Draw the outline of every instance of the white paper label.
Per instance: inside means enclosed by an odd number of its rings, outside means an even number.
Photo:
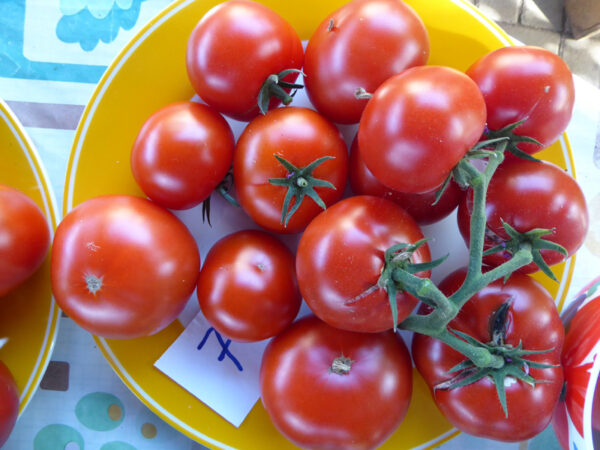
[[[161,357],[154,363],[156,367],[235,426],[239,427],[260,396],[259,381],[259,373],[262,355],[269,340],[253,343],[238,343],[227,338],[218,333],[203,316],[200,312]]]

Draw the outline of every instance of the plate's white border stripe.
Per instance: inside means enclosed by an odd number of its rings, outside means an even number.
[[[567,282],[572,280],[572,273],[569,277],[569,273],[573,264],[574,258],[572,257],[567,259],[565,265],[563,274],[567,275],[562,278],[555,300],[558,306],[562,298],[566,294],[565,290],[568,289]],[[566,170],[571,176],[575,176],[574,169],[571,163],[572,161],[571,156],[569,153],[569,149],[563,133],[560,138],[560,143],[563,154],[566,164]]]
[[[45,215],[52,222],[50,228],[50,241],[54,234],[54,228],[60,219],[55,196],[49,177],[38,153],[27,135],[22,128],[18,119],[2,99],[0,99],[0,118],[5,122],[17,141],[26,157],[42,195]],[[20,396],[20,404],[26,399],[30,400],[37,389],[36,381],[41,378],[50,360],[58,332],[59,324],[54,298],[52,297],[50,303],[50,308],[41,348],[35,363],[34,368]],[[29,403],[29,400],[21,410],[21,415]],[[54,324],[54,334],[50,334]]]
[[[442,445],[446,442],[451,440],[458,436],[457,431],[460,435],[461,432],[455,428],[453,428],[448,431],[438,436],[434,439],[426,443],[419,446],[413,448],[412,450],[421,450],[430,449],[434,446]]]
[[[573,258],[571,257],[566,260],[564,268],[563,277],[555,298],[555,301],[558,306],[567,288],[567,281],[572,281],[572,276],[568,276],[570,271],[573,263]],[[564,301],[563,304],[564,307]]]
[[[106,91],[114,78],[124,64],[139,46],[160,26],[171,17],[196,0],[186,0],[165,13],[161,16],[140,36],[133,42],[130,48],[115,61],[107,70],[107,76],[102,78],[99,85],[100,89],[93,101],[90,105],[88,110],[84,112],[85,120],[82,124],[81,132],[79,136],[72,163],[69,181],[69,188],[67,200],[67,210],[72,210],[75,181],[80,154],[85,138],[93,117]]]
[[[39,167],[42,171],[42,176],[47,180],[49,179],[42,164],[41,164],[37,155],[33,155],[28,151],[28,147],[33,149],[32,143],[30,142],[25,143],[22,137],[24,134],[15,127],[16,119],[6,104],[2,100],[2,107],[0,107],[0,115],[18,142],[33,172],[38,187],[43,192],[44,190],[42,181],[38,172],[38,168]],[[41,195],[44,203],[44,210],[47,217],[51,217],[51,213],[57,211],[50,206],[46,195]],[[50,185],[48,188],[49,193],[53,196],[53,192]],[[38,167],[37,168],[34,161],[34,157],[38,162]]]
[[[575,175],[573,166],[571,164],[571,157],[569,154],[569,148],[563,134],[562,136],[561,134],[560,141],[560,142],[563,153],[566,163],[566,169],[568,173],[572,176],[574,176]]]
[[[235,447],[228,446],[192,428],[187,424],[176,417],[170,412],[165,409],[141,388],[141,386],[134,380],[131,377],[119,360],[114,354],[104,338],[98,338],[97,336],[96,341],[100,343],[104,352],[110,357],[111,363],[120,374],[126,378],[130,386],[135,389],[138,394],[142,393],[144,398],[149,405],[161,414],[169,418],[169,420],[181,428],[187,430],[190,434],[222,449],[232,450],[236,450]]]

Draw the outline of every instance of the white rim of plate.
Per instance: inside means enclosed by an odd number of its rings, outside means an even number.
[[[55,195],[48,174],[36,149],[17,117],[4,101],[0,98],[0,119],[6,123],[19,145],[28,162],[41,193],[44,205],[44,213],[51,222],[50,233],[50,239],[52,240],[55,228],[60,219]],[[35,392],[50,361],[59,328],[59,310],[52,296],[51,298],[49,314],[41,349],[35,364],[34,369],[20,395],[20,415],[22,414]]]

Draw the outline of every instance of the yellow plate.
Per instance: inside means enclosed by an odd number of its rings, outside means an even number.
[[[40,382],[49,361],[58,329],[59,310],[52,297],[50,282],[50,265],[48,256],[38,271],[24,284],[0,300],[0,338],[8,338],[7,342],[0,350],[0,360],[4,361],[15,377],[20,395],[20,414],[24,410]],[[0,183],[17,188],[34,200],[44,213],[50,224],[53,231],[56,227],[59,215],[51,185],[37,153],[18,120],[5,103],[0,99]]]
[[[194,94],[187,78],[185,66],[185,49],[188,36],[201,16],[219,1],[177,0],[147,25],[124,49],[105,73],[84,113],[77,132],[69,163],[64,196],[65,213],[82,201],[101,194],[118,193],[142,194],[131,175],[129,161],[131,147],[142,124],[154,111],[171,102],[190,99]],[[124,341],[97,339],[100,348],[117,373],[131,390],[158,415],[190,437],[214,448],[233,448],[279,449],[291,446],[272,426],[259,401],[239,429],[235,428],[174,382],[152,366],[182,331],[182,325],[176,321],[158,335],[143,339]],[[463,0],[408,0],[426,22],[431,42],[430,64],[443,64],[464,70],[481,55],[493,49],[513,44],[507,35]],[[383,447],[395,449],[437,444],[456,434],[437,410],[422,380],[415,375],[415,390],[409,413],[398,431]],[[270,7],[287,19],[305,41],[326,14],[343,4],[345,0],[308,0],[292,2],[281,0],[262,0]],[[566,137],[540,155],[573,172],[573,166]],[[540,278],[561,304],[572,270],[572,262],[555,268],[560,284]]]

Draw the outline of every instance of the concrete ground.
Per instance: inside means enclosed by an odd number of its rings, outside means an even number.
[[[595,86],[600,88],[600,33],[579,39],[573,37],[572,28],[565,10],[565,0],[468,0],[487,16],[494,21],[510,35],[526,44],[544,47],[558,54],[567,62],[573,73],[578,75]]]

